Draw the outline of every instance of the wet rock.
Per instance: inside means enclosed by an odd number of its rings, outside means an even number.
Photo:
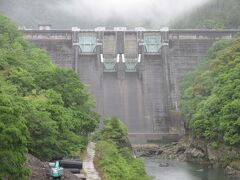
[[[144,157],[144,153],[141,151],[135,151],[134,153],[136,157]]]
[[[159,166],[162,167],[168,167],[169,165],[170,164],[166,162],[163,162],[159,163]]]
[[[203,152],[201,150],[194,148],[190,151],[192,157],[197,158],[203,158],[205,156]]]
[[[157,151],[156,149],[155,155],[159,155],[163,153],[163,150],[159,149]]]
[[[199,149],[193,148],[189,148],[191,149],[187,150],[186,155],[186,160],[192,162],[199,162],[204,160],[205,154],[201,151]]]
[[[208,158],[209,160],[215,162],[213,161],[218,161],[218,154],[215,149],[213,149],[209,144],[207,147],[207,152]]]
[[[136,155],[139,157],[152,157],[154,155],[147,151],[143,151],[145,152],[140,152]]]
[[[147,152],[151,155],[149,156],[154,156],[159,155],[164,151],[160,149],[152,149],[154,150],[150,150]]]
[[[240,177],[240,171],[236,170],[230,166],[227,166],[224,171],[226,175],[227,174],[229,176]]]
[[[183,146],[181,146],[177,148],[176,153],[179,154],[183,154],[186,150],[187,149]]]
[[[155,155],[157,150],[158,149],[152,149],[147,152],[151,155]]]

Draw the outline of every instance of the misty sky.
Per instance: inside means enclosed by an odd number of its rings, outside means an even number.
[[[166,22],[174,18],[184,12],[191,9],[196,6],[198,6],[208,1],[209,0],[70,0],[67,2],[59,2],[57,8],[63,10],[67,13],[72,15],[76,17],[84,17],[88,19],[92,19],[100,21],[106,21],[110,19],[116,18],[121,19],[125,22],[142,21],[150,21],[155,22],[161,24]],[[161,21],[163,22],[159,22],[159,18]]]
[[[113,27],[114,26],[124,26],[132,28],[132,27],[141,26],[148,28],[158,28],[169,25],[169,21],[184,13],[192,10],[196,7],[205,3],[210,0],[9,0],[0,0],[0,12],[8,16],[20,26],[25,26],[31,28],[36,28],[38,24],[52,24],[54,28],[69,28],[76,26],[83,28],[93,28],[99,26]]]

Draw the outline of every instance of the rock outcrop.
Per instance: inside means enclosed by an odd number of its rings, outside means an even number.
[[[200,140],[194,140],[186,136],[182,138],[179,142],[169,143],[169,144],[135,145],[133,147],[135,154],[140,157],[156,158],[166,160],[176,160],[180,161],[193,162],[207,165],[211,167],[222,167],[226,168],[225,173],[232,176],[240,176],[240,171],[234,167],[240,167],[240,154],[239,148],[230,147],[223,144],[217,146],[213,144],[210,144],[204,141]],[[230,165],[234,160],[235,166]],[[239,165],[235,165],[238,164],[239,162]]]

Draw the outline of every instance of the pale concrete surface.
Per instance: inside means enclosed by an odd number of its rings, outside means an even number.
[[[100,176],[99,175],[94,166],[93,159],[94,161],[95,153],[95,143],[91,142],[88,144],[87,151],[87,156],[83,162],[83,168],[86,173],[86,179],[89,180],[101,180]]]

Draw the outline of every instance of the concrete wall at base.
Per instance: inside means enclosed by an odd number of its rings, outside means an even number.
[[[174,142],[179,140],[181,136],[179,134],[163,133],[129,133],[128,136],[131,143],[132,144],[141,144],[154,143]]]

